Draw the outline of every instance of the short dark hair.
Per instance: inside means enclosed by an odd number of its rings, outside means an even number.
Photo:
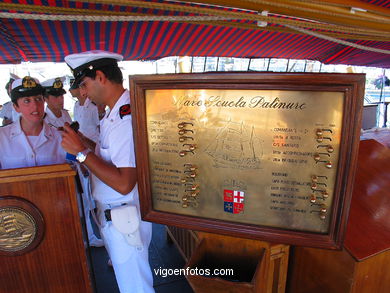
[[[102,71],[104,75],[105,75],[107,79],[114,83],[122,84],[123,80],[123,75],[120,69],[117,65],[106,65],[108,66],[103,66],[95,69],[95,70],[88,72],[87,72],[85,76],[95,79],[97,70]]]

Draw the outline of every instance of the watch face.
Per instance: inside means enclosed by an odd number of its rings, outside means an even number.
[[[84,153],[80,152],[79,152],[76,157],[77,160],[81,163],[85,161],[86,157],[86,155]]]

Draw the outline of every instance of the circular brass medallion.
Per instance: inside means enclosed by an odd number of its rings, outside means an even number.
[[[32,203],[20,198],[6,196],[8,197],[0,197],[0,255],[20,255],[32,250],[39,244],[43,236],[43,219],[39,211]]]
[[[13,207],[7,208],[0,208],[0,250],[8,252],[12,252],[22,250],[29,246],[33,241],[36,236],[36,224],[33,217],[25,211],[19,208]]]

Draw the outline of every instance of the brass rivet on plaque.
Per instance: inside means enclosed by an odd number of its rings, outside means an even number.
[[[194,144],[183,144],[183,146],[188,146],[190,151],[192,151],[196,149],[196,145]]]
[[[196,165],[189,163],[185,163],[183,166],[187,168],[192,171],[196,170]]]
[[[196,176],[196,173],[195,172],[191,172],[189,169],[188,171],[184,171],[184,173],[190,172],[192,173],[188,174],[188,177],[193,178],[197,177]]]
[[[320,143],[323,142],[324,139],[327,139],[331,141],[333,140],[329,137],[317,136],[316,140],[318,140],[316,141]]]
[[[193,130],[187,129],[180,129],[178,132],[179,135],[183,135],[187,133],[188,132],[194,133]]]
[[[196,185],[191,185],[188,190],[186,187],[185,191],[196,191],[198,186]]]
[[[184,128],[186,125],[190,125],[193,126],[193,123],[189,122],[182,122],[180,123],[176,126],[180,129]]]
[[[181,179],[181,183],[185,184],[186,183],[190,182],[190,179],[192,183],[193,182],[195,181],[194,177],[185,177]]]
[[[183,157],[187,155],[187,153],[191,153],[194,154],[192,150],[183,150],[179,152],[179,156]]]
[[[180,136],[179,138],[179,142],[183,142],[189,139],[193,140],[193,138],[188,136]]]
[[[321,148],[322,147],[326,148],[326,151],[329,153],[333,153],[334,149],[331,145],[318,145],[317,148]]]
[[[194,192],[190,194],[192,198],[193,197],[197,197],[198,193],[196,192]]]

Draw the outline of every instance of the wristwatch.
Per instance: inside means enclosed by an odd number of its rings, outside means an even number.
[[[80,152],[76,155],[76,159],[79,163],[83,163],[86,160],[87,156],[91,151],[89,148],[86,149]]]

